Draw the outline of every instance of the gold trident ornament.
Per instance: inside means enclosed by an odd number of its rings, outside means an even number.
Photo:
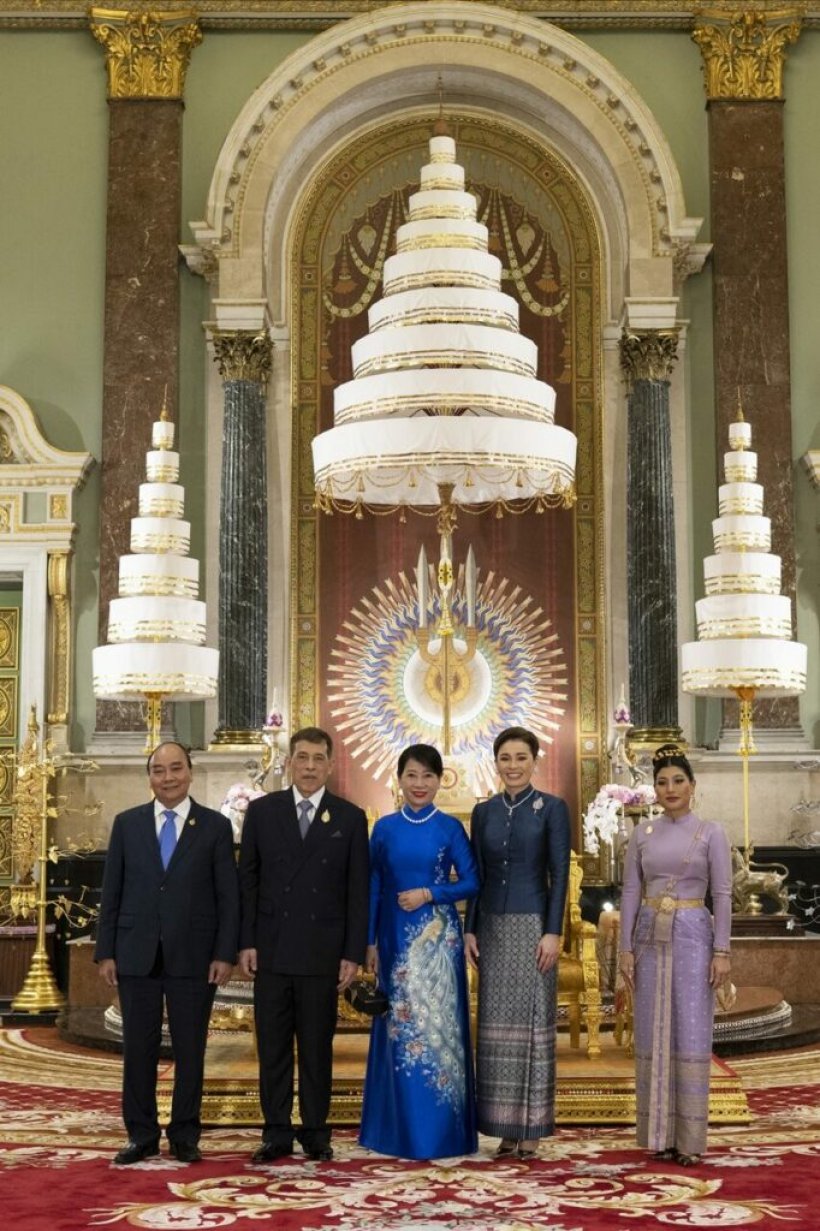
[[[478,634],[476,623],[476,570],[473,550],[469,549],[465,569],[465,589],[467,608],[467,625],[462,631],[464,649],[457,649],[454,638],[456,630],[452,616],[452,600],[455,577],[452,560],[452,536],[456,523],[456,511],[452,503],[453,485],[441,485],[439,489],[440,501],[437,523],[440,540],[440,557],[436,575],[440,607],[438,626],[436,632],[438,644],[434,652],[431,648],[431,632],[428,626],[428,573],[426,552],[422,545],[416,571],[419,617],[416,639],[420,655],[429,668],[425,678],[425,688],[429,696],[442,705],[442,739],[444,756],[451,754],[452,705],[468,693],[470,685],[469,664],[475,656]]]

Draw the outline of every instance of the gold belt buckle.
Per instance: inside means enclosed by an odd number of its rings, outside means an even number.
[[[665,895],[661,898],[658,909],[660,912],[665,914],[673,912],[675,908],[675,899],[669,895]]]

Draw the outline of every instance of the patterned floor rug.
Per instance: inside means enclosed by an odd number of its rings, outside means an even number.
[[[482,1140],[478,1155],[434,1163],[403,1163],[361,1150],[351,1130],[334,1134],[335,1159],[329,1163],[311,1163],[298,1155],[260,1167],[249,1160],[259,1135],[255,1130],[215,1129],[203,1136],[204,1162],[187,1167],[163,1155],[132,1168],[115,1168],[110,1160],[123,1139],[119,1113],[119,1058],[54,1044],[52,1031],[41,1029],[0,1032],[0,1205],[4,1226],[27,1231],[85,1231],[104,1226],[123,1231],[131,1227],[164,1231],[229,1227],[289,1231],[613,1231],[655,1227],[754,1227],[760,1231],[814,1231],[820,1184],[820,1048],[732,1061],[742,1076],[754,1117],[751,1125],[713,1128],[703,1164],[691,1169],[651,1161],[635,1148],[631,1128],[564,1129],[547,1142],[535,1163],[495,1161],[493,1140]]]

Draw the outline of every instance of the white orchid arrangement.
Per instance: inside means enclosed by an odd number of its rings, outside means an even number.
[[[640,785],[633,787],[615,783],[610,783],[602,786],[595,798],[589,805],[583,819],[583,828],[584,850],[591,854],[599,854],[600,842],[611,843],[618,831],[620,819],[624,808],[629,807],[650,808],[656,801],[655,789],[650,785]]]
[[[249,803],[265,794],[265,792],[248,786],[243,783],[235,783],[229,787],[219,811],[230,820],[236,842],[240,841],[243,824]]]

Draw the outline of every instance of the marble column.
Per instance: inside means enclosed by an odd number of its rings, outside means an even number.
[[[629,703],[633,727],[630,745],[653,745],[682,738],[678,720],[677,595],[669,392],[669,376],[677,354],[677,329],[625,332],[621,340],[621,363],[628,385],[627,464],[627,567],[629,659]]]
[[[714,284],[714,334],[717,448],[719,464],[725,451],[729,424],[736,416],[739,402],[751,428],[758,458],[758,480],[765,486],[765,512],[772,520],[772,550],[782,558],[782,593],[790,595],[794,620],[796,587],[788,300],[788,285],[782,80],[786,46],[797,39],[801,27],[796,15],[782,10],[777,13],[734,13],[721,22],[712,10],[696,23],[693,35],[703,54],[708,113]],[[755,709],[755,727],[799,732],[799,706],[796,698],[757,702]],[[738,727],[737,702],[724,703],[724,726]]]
[[[105,49],[108,80],[109,144],[103,381],[100,523],[104,530],[100,537],[99,644],[106,643],[109,602],[117,594],[119,557],[130,550],[130,519],[137,514],[138,485],[144,478],[145,452],[150,448],[151,426],[165,402],[170,417],[176,418],[179,333],[179,225],[181,202],[181,134],[184,80],[191,52],[202,36],[192,11],[161,13],[91,8],[89,18],[92,35]],[[100,734],[144,730],[144,720],[136,703],[98,702],[95,742]]]
[[[218,726],[212,741],[217,746],[259,744],[266,711],[267,689],[267,625],[268,603],[267,546],[266,390],[271,368],[271,343],[266,332],[213,330],[214,357],[223,380],[224,402],[220,503],[219,560],[219,647],[220,653]]]

